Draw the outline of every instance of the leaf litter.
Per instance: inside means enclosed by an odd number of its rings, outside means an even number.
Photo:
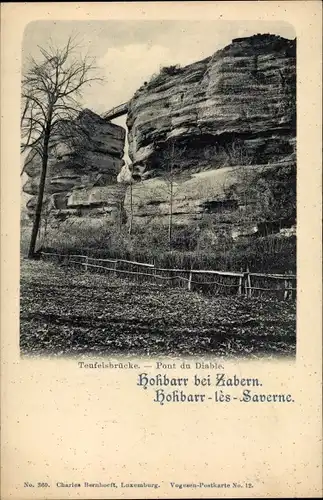
[[[160,356],[189,355],[244,356],[251,357],[294,356],[296,348],[296,305],[294,301],[285,301],[264,297],[205,296],[200,293],[147,282],[136,282],[93,273],[86,273],[74,268],[69,268],[46,262],[22,260],[21,269],[21,282],[20,347],[24,355],[40,355],[44,354],[56,356],[77,353],[131,356],[139,355]]]

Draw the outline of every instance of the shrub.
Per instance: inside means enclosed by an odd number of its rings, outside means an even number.
[[[174,227],[173,236],[173,249],[169,251],[167,227],[160,225],[134,226],[132,235],[129,235],[125,227],[121,229],[113,225],[94,220],[85,219],[78,221],[66,221],[57,226],[49,225],[45,239],[40,239],[43,250],[66,253],[86,254],[93,257],[110,258],[120,258],[151,263],[155,262],[157,266],[165,267],[228,270],[245,270],[247,266],[253,271],[284,273],[289,270],[295,272],[296,268],[296,237],[286,238],[278,235],[274,235],[252,239],[248,238],[234,241],[225,233],[216,232],[211,223],[197,223],[189,227]],[[26,256],[30,235],[30,227],[24,225],[21,232],[21,252]]]
[[[153,74],[149,82],[144,87],[148,89],[164,82],[165,81],[165,77],[170,76],[174,76],[181,73],[184,70],[179,66],[181,65],[170,65],[172,66],[163,67],[161,68],[159,73],[155,74]]]
[[[178,65],[173,65],[166,67],[162,67],[160,71],[161,76],[162,75],[166,75],[173,76],[182,72],[182,68],[177,64]]]

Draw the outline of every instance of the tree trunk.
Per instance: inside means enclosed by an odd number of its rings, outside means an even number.
[[[123,206],[124,206],[122,201],[120,201],[119,204],[119,213],[118,222],[119,230],[121,233],[122,228],[123,218]]]
[[[37,201],[35,216],[33,224],[32,232],[28,254],[28,259],[33,259],[35,256],[35,250],[37,238],[39,231],[41,219],[43,203],[43,199],[46,179],[48,160],[48,152],[49,138],[50,134],[48,130],[45,132],[43,153],[42,160],[42,168],[38,194]]]
[[[170,187],[170,198],[169,217],[168,238],[169,240],[169,248],[171,251],[172,247],[172,232],[173,206],[173,183],[171,180]]]
[[[130,185],[130,214],[129,231],[129,235],[133,234],[132,233],[133,219],[133,197],[132,186],[132,182]]]

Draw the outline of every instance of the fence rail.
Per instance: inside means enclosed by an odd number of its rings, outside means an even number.
[[[72,264],[87,271],[93,270],[100,273],[104,272],[116,276],[127,276],[136,281],[165,282],[171,286],[175,286],[192,290],[200,290],[213,295],[222,294],[229,295],[259,296],[267,293],[274,294],[282,300],[295,299],[297,278],[295,274],[273,274],[253,273],[248,270],[239,272],[193,269],[160,268],[154,264],[120,259],[105,259],[91,257],[86,255],[68,254],[61,254],[50,252],[40,252],[42,259],[53,259],[66,265]]]

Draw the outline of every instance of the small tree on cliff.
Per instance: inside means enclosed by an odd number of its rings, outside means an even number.
[[[41,156],[41,172],[36,206],[31,238],[29,247],[28,258],[34,258],[35,250],[41,219],[49,153],[49,148],[53,145],[52,140],[56,133],[60,134],[60,140],[64,140],[61,132],[65,130],[68,137],[68,124],[80,113],[80,105],[79,101],[84,85],[99,79],[93,75],[95,68],[93,60],[88,57],[75,56],[75,52],[78,47],[74,40],[71,36],[66,44],[62,49],[50,44],[46,49],[40,48],[42,58],[39,62],[32,58],[29,62],[29,67],[22,78],[21,152],[31,151]]]

